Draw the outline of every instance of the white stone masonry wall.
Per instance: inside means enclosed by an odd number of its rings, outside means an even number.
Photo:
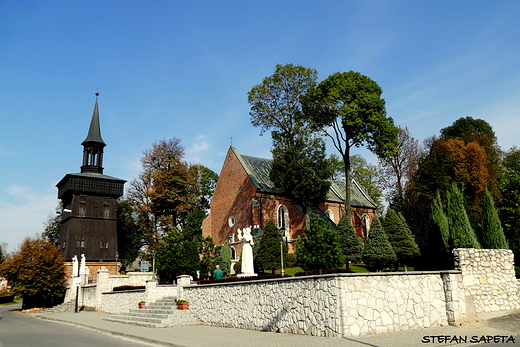
[[[255,283],[244,282],[239,284],[231,283],[220,285],[192,286],[183,288],[183,297],[190,302],[190,311],[205,324],[266,331],[277,331],[285,333],[306,334],[318,336],[340,336],[339,323],[338,300],[339,294],[334,277],[319,278],[293,279],[273,281],[254,281]]]
[[[519,290],[518,280],[515,278],[514,261],[514,257],[511,250],[499,249],[453,249],[456,265],[462,273],[463,280],[461,285],[465,290],[468,295],[472,296],[476,312],[486,312],[520,309]]]

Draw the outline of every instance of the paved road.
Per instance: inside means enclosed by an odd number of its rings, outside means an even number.
[[[13,305],[0,306],[0,347],[32,347],[36,346],[41,347],[90,347],[94,346],[99,347],[105,346],[122,347],[153,346],[153,344],[126,338],[100,333],[94,330],[70,324],[66,324],[38,319],[30,315],[17,313],[17,310],[21,309],[21,304]]]

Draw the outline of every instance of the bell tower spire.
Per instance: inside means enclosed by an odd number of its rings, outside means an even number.
[[[103,173],[103,169],[102,165],[103,159],[103,150],[106,145],[101,136],[98,106],[98,99],[99,93],[96,92],[96,99],[93,113],[88,134],[86,138],[82,143],[84,147],[83,156],[83,163],[81,167],[81,173],[91,172],[92,173]]]

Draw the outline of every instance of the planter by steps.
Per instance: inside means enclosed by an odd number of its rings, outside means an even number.
[[[189,306],[189,302],[188,302],[184,300],[178,300],[177,303],[177,309],[182,310],[188,310]]]
[[[145,306],[145,302],[139,302],[138,304],[138,308],[141,309],[143,309]]]

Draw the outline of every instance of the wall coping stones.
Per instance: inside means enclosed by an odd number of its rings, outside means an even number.
[[[123,293],[140,292],[144,292],[147,290],[145,289],[133,289],[131,290],[124,290],[118,291],[102,292],[102,294],[114,294]]]
[[[224,282],[204,284],[191,284],[183,288],[191,288],[202,287],[217,286],[240,285],[251,283],[279,282],[284,281],[293,281],[313,279],[336,277],[366,277],[389,276],[404,276],[402,275],[411,276],[429,275],[452,274],[462,274],[462,271],[458,270],[442,270],[438,271],[418,271],[396,272],[380,272],[358,273],[333,273],[318,275],[287,277],[252,280],[228,282]]]

